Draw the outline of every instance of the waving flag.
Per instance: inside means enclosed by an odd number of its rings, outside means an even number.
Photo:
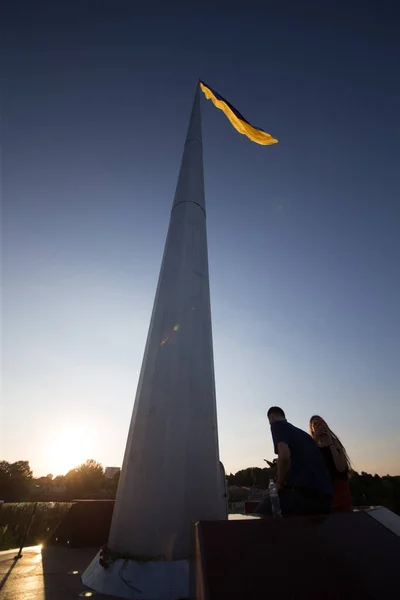
[[[206,98],[211,100],[214,105],[221,110],[222,110],[233,126],[238,132],[246,136],[253,142],[263,145],[270,145],[278,142],[279,141],[261,129],[253,126],[226,100],[202,81],[200,81],[200,88],[204,93]]]

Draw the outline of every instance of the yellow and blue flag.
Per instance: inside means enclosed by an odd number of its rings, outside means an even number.
[[[253,126],[228,102],[221,96],[202,81],[200,81],[200,88],[204,93],[206,98],[211,100],[214,105],[221,110],[222,110],[233,126],[238,132],[248,137],[252,141],[262,145],[270,145],[278,142],[279,141],[261,129]]]

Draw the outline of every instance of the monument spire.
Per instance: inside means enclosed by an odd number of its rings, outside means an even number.
[[[197,86],[186,139],[152,314],[128,437],[112,522],[108,546],[112,552],[142,556],[162,557],[168,561],[187,559],[191,548],[191,529],[195,521],[226,519],[226,506],[219,460],[209,285],[199,86]]]
[[[205,211],[205,198],[204,187],[203,164],[202,141],[201,115],[200,104],[200,87],[197,86],[192,108],[181,164],[178,180],[173,203],[173,208],[181,202],[188,201],[199,205]]]

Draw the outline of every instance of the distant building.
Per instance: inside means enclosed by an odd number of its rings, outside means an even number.
[[[116,474],[120,472],[120,467],[106,467],[105,470],[105,478],[108,479],[112,479]]]

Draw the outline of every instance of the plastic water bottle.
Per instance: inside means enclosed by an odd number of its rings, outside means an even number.
[[[271,502],[273,518],[282,516],[281,511],[278,490],[277,492],[276,485],[273,479],[270,479],[269,488],[269,494]]]

